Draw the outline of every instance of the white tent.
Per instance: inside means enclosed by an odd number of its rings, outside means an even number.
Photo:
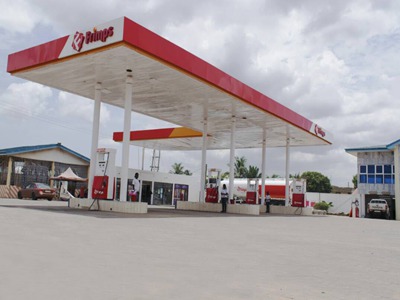
[[[87,181],[87,178],[82,178],[75,174],[70,167],[68,169],[59,175],[60,176],[49,178],[52,180],[66,181],[85,182]]]

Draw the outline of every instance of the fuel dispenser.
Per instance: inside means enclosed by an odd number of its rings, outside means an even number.
[[[258,192],[259,178],[248,178],[247,181],[246,200],[246,204],[258,204]]]
[[[115,162],[116,158],[116,149],[104,148],[98,148],[97,151],[97,164],[95,167],[95,172],[93,181],[92,196],[93,199],[112,200],[114,199],[115,192],[116,170]]]
[[[219,199],[220,189],[219,189],[221,181],[221,171],[222,170],[213,168],[208,170],[208,175],[206,189],[206,197],[205,202],[214,203],[218,203]]]
[[[305,197],[306,189],[306,181],[303,179],[293,179],[292,183],[290,187],[290,193],[292,201],[291,204],[292,207],[305,207],[306,205]]]

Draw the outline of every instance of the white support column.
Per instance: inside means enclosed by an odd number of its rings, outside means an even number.
[[[133,89],[132,84],[132,76],[129,71],[126,78],[125,106],[124,104],[124,126],[123,135],[122,156],[121,171],[120,194],[120,201],[127,201],[127,183],[128,179],[129,159],[130,138],[131,122],[132,100],[132,93]]]
[[[286,142],[286,164],[285,177],[286,181],[285,186],[285,206],[288,206],[289,204],[289,193],[290,195],[289,188],[289,178],[290,160],[290,141],[289,137],[287,137]]]
[[[97,163],[97,154],[99,135],[100,118],[101,102],[101,90],[102,88],[101,83],[96,83],[95,88],[94,110],[93,115],[92,134],[91,153],[89,170],[88,191],[88,198],[91,199],[92,197],[92,189],[94,174]]]
[[[8,162],[7,175],[6,182],[6,186],[10,186],[11,184],[11,180],[12,170],[13,172],[12,167],[12,163],[13,161],[11,156],[10,155]]]
[[[396,145],[394,149],[394,160],[395,176],[394,181],[395,179],[395,210],[396,220],[400,220],[400,145]]]
[[[206,160],[207,140],[207,130],[208,132],[207,118],[205,118],[204,121],[203,127],[202,146],[201,168],[200,185],[200,197],[199,201],[200,203],[205,202],[205,188],[206,168]]]
[[[263,133],[262,152],[262,160],[261,171],[262,175],[261,192],[261,199],[260,204],[263,204],[263,201],[265,201],[265,189],[266,171],[266,129],[263,129]]]
[[[230,154],[229,173],[229,200],[233,200],[234,180],[234,170],[235,150],[235,146],[236,142],[235,138],[236,124],[236,118],[233,114],[231,124],[231,141]]]

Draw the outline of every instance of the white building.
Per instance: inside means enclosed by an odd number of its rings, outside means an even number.
[[[187,201],[198,201],[200,193],[198,183],[200,180],[198,176],[189,175],[181,175],[168,173],[154,172],[146,170],[129,169],[128,174],[128,186],[132,184],[132,180],[134,177],[135,173],[138,173],[141,187],[138,200],[153,205],[174,205],[176,200]],[[116,199],[119,199],[120,183],[120,177],[121,167],[116,167],[117,171],[117,178]]]
[[[387,145],[345,149],[346,152],[357,157],[357,169],[358,189],[360,197],[361,215],[365,215],[365,209],[369,201],[374,198],[383,198],[387,200],[390,208],[390,215],[398,221],[400,218],[400,203],[395,202],[396,195],[400,195],[399,172],[399,153],[400,139],[394,142]]]

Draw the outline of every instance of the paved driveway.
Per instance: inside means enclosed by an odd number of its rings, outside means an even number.
[[[400,299],[400,222],[374,219],[352,219],[347,217],[317,216],[310,217],[269,215],[253,216],[242,216],[211,213],[153,209],[146,215],[132,215],[109,212],[95,212],[69,209],[65,202],[0,199],[0,299]]]

